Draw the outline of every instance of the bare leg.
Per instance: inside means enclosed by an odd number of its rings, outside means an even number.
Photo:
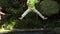
[[[5,15],[5,13],[1,12],[0,13],[1,15]]]
[[[1,15],[5,15],[5,13],[1,12],[0,13],[0,21],[1,19]]]
[[[1,14],[0,16],[0,21],[1,19]]]
[[[28,9],[20,16],[22,17],[18,18],[21,20],[32,10]]]
[[[46,17],[44,17],[38,10],[34,9],[33,11],[39,15],[43,20],[48,18]]]

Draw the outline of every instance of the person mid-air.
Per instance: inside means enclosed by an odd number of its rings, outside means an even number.
[[[48,18],[44,16],[35,8],[35,4],[39,2],[39,0],[27,0],[27,3],[28,9],[21,15],[22,16],[18,18],[21,20],[30,12],[34,12],[38,14],[43,20],[47,19]]]

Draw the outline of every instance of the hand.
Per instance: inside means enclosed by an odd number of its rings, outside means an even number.
[[[27,3],[28,7],[32,7],[31,8],[33,7],[32,4]]]

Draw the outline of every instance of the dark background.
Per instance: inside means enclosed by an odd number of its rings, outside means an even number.
[[[60,10],[59,9],[60,9],[60,0],[42,0],[38,4],[36,4],[36,9],[39,10],[44,16],[48,17],[48,19],[47,20],[43,20],[36,14],[32,12],[26,15],[22,21],[21,21],[18,19],[27,8],[26,2],[27,0],[0,0],[0,6],[3,8],[2,11],[7,14],[5,16],[2,16],[2,20],[0,21],[0,28],[3,24],[6,24],[6,28],[9,25],[13,26],[13,28],[18,28],[18,29],[21,29],[24,28],[24,29],[27,29],[27,28],[29,29],[32,28],[33,30],[34,28],[57,28],[57,27],[60,27]],[[47,4],[52,4],[52,6],[49,5],[49,6],[46,5],[46,2]],[[47,7],[52,7],[53,9],[51,9]],[[42,1],[44,1],[42,4],[40,4]],[[54,1],[54,3],[52,1]],[[47,11],[46,9],[48,9]],[[46,12],[44,12],[45,10]],[[49,2],[49,1],[51,1]],[[54,7],[54,6],[56,6]],[[48,2],[48,3],[47,2]],[[45,8],[46,8],[46,9]],[[50,9],[50,10],[49,9]],[[54,9],[54,10],[53,10]]]

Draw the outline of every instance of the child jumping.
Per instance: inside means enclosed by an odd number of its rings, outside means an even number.
[[[47,17],[45,17],[35,8],[35,4],[39,2],[38,0],[27,0],[27,4],[28,8],[21,16],[21,17],[18,18],[21,20],[22,20],[28,13],[33,11],[34,12],[38,14],[43,20],[47,19]]]
[[[2,7],[0,7],[0,19],[1,21],[1,16],[4,15],[6,14],[1,11],[2,9]]]

